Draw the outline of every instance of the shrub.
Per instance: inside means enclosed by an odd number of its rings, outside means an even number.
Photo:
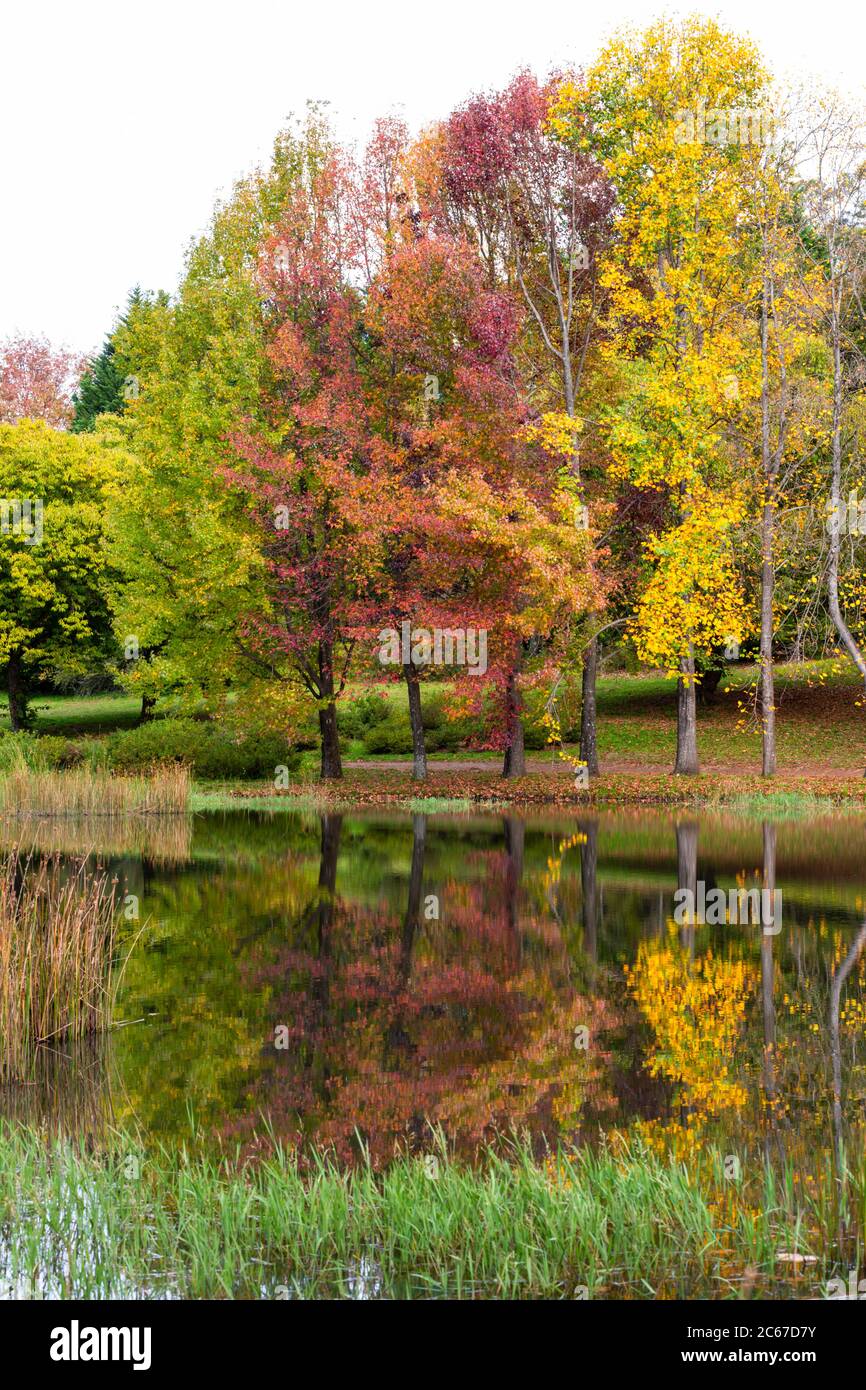
[[[425,745],[428,753],[439,751],[457,751],[473,740],[482,738],[482,722],[471,716],[450,717],[447,711],[444,692],[434,686],[422,686],[422,720],[425,732]],[[358,737],[362,739],[365,752],[369,754],[391,753],[396,754],[412,752],[411,726],[405,701],[390,704],[377,695],[365,697],[370,702],[366,728],[359,727]]]
[[[61,735],[45,735],[35,739],[34,766],[42,770],[64,769],[80,765],[84,758],[84,750],[81,744]]]
[[[354,697],[338,704],[338,726],[341,736],[350,739],[359,739],[364,740],[371,730],[387,720],[392,711],[392,706],[385,696],[377,691],[371,691],[360,696]]]
[[[406,753],[412,751],[412,738],[408,712],[390,709],[387,717],[372,727],[363,738],[366,752],[371,754],[386,753]]]
[[[117,731],[106,740],[108,763],[112,770],[124,772],[139,771],[160,762],[185,762],[195,776],[202,779],[273,778],[276,767],[283,765],[295,771],[299,756],[277,735],[262,735],[234,738],[225,730],[211,723],[187,718],[166,718],[141,725],[131,730]]]

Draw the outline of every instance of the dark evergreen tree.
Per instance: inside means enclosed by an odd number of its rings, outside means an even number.
[[[124,410],[126,375],[118,359],[115,344],[116,333],[128,322],[130,312],[143,301],[144,297],[138,286],[129,295],[126,311],[118,320],[112,332],[106,339],[101,351],[89,361],[73,398],[74,414],[70,429],[76,433],[93,430],[97,416],[106,413],[120,414]]]
[[[124,406],[124,378],[118,367],[113,342],[109,336],[105,342],[99,354],[90,360],[81,378],[78,389],[73,397],[74,413],[70,428],[72,432],[78,433],[92,430],[99,415],[106,413],[121,413]]]

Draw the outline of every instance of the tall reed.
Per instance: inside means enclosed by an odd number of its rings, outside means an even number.
[[[758,1213],[733,1216],[707,1171],[699,1183],[683,1166],[641,1151],[615,1158],[608,1150],[561,1152],[541,1166],[522,1142],[509,1153],[481,1152],[477,1166],[462,1165],[443,1154],[399,1158],[381,1175],[364,1165],[346,1172],[322,1153],[312,1171],[302,1171],[291,1152],[279,1149],[259,1163],[240,1166],[227,1156],[154,1148],[141,1155],[135,1142],[115,1132],[104,1149],[92,1154],[85,1145],[56,1141],[47,1146],[32,1130],[0,1126],[0,1209],[4,1222],[0,1275],[14,1284],[37,1274],[37,1292],[47,1297],[104,1298],[167,1294],[190,1298],[241,1297],[645,1298],[822,1297],[839,1267],[832,1238],[821,1242],[805,1200],[789,1212],[780,1206],[771,1173],[756,1172],[753,1197]],[[779,1252],[810,1251],[814,1240],[814,1260],[786,1264]],[[711,1166],[722,1172],[723,1155],[717,1154]]]
[[[0,809],[10,816],[77,816],[120,817],[132,814],[163,815],[187,812],[190,784],[189,768],[181,764],[162,764],[154,767],[149,775],[140,777],[116,776],[103,769],[79,768],[66,771],[41,771],[18,765],[0,779]]]
[[[111,1012],[110,983],[116,931],[115,882],[86,862],[71,866],[57,857],[23,860],[15,851],[0,861],[0,1080],[18,1081],[31,1076],[39,1047],[62,1047],[64,1039],[78,1040],[107,1026]]]

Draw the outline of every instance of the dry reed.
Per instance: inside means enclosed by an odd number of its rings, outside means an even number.
[[[104,1028],[111,1020],[111,965],[114,954],[116,923],[115,884],[103,870],[90,868],[86,861],[73,866],[57,857],[24,860],[15,852],[0,860],[0,1080],[16,1082],[31,1076],[40,1047],[62,1048],[64,1040],[78,1040]]]
[[[33,770],[18,765],[0,779],[0,809],[7,815],[56,817],[77,816],[118,818],[129,815],[164,815],[184,813],[188,807],[190,784],[189,769],[180,763],[155,766],[149,775],[141,777],[118,776],[99,769],[81,768],[63,772]]]

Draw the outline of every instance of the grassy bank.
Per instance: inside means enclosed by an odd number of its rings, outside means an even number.
[[[432,765],[426,783],[414,782],[408,769],[347,769],[342,781],[323,783],[298,782],[278,793],[266,784],[234,785],[226,784],[194,788],[190,803],[194,810],[267,810],[288,809],[343,812],[358,806],[388,806],[411,810],[476,811],[562,806],[572,811],[614,810],[625,806],[718,807],[749,817],[796,818],[843,812],[861,813],[866,807],[866,779],[819,774],[808,779],[783,775],[771,780],[757,776],[705,774],[693,778],[654,773],[603,774],[592,781],[587,791],[576,791],[568,768],[561,766],[508,781],[492,770],[458,770]]]
[[[277,736],[249,735],[243,723],[229,731],[206,719],[204,710],[164,700],[150,723],[138,726],[140,703],[117,693],[86,697],[45,696],[34,700],[35,732],[48,741],[52,758],[60,762],[93,754],[93,744],[103,748],[110,765],[121,772],[184,752],[197,777],[265,776],[278,762],[285,762],[287,749]],[[866,721],[861,682],[842,662],[830,660],[776,666],[778,758],[781,772],[802,768],[862,769],[866,760]],[[620,768],[637,764],[666,769],[673,765],[676,735],[676,682],[656,673],[601,675],[597,692],[599,753],[603,763]],[[760,771],[760,730],[755,701],[757,667],[747,663],[732,665],[718,690],[698,703],[699,752],[706,766],[750,766]],[[404,758],[413,750],[405,694],[401,683],[366,685],[351,681],[337,706],[343,758],[383,761]],[[489,749],[491,729],[477,716],[454,716],[450,701],[454,690],[448,681],[422,682],[422,706],[428,755],[444,762],[470,758],[498,764],[502,755]],[[541,720],[545,692],[530,693],[525,720],[529,758],[545,757],[546,735]],[[318,739],[313,707],[294,735],[296,751],[315,755]],[[560,714],[565,741],[576,738],[580,706],[570,699]],[[0,694],[0,734],[9,727],[4,699]]]
[[[296,729],[291,739],[209,720],[201,709],[183,711],[169,704],[148,724],[132,728],[133,704],[123,696],[100,695],[90,700],[51,698],[38,705],[35,736],[3,734],[3,710],[0,702],[0,771],[24,760],[32,774],[44,774],[43,789],[36,797],[34,779],[22,779],[21,806],[34,797],[46,803],[68,796],[66,774],[87,769],[141,780],[157,765],[185,764],[195,784],[192,810],[224,809],[243,796],[249,809],[268,809],[286,802],[273,788],[276,769],[285,769],[289,778],[288,798],[297,805],[340,808],[360,804],[414,806],[419,799],[444,809],[556,804],[574,806],[752,804],[756,813],[774,814],[774,802],[788,814],[814,814],[822,807],[866,804],[866,722],[861,685],[837,662],[778,667],[778,777],[760,778],[760,735],[754,709],[754,666],[732,666],[724,685],[698,709],[698,737],[702,774],[692,778],[672,778],[676,722],[676,684],[655,674],[601,676],[598,688],[598,739],[602,773],[587,793],[575,791],[573,769],[546,742],[535,707],[527,716],[527,777],[507,782],[500,777],[502,755],[489,749],[489,732],[477,717],[450,718],[448,682],[424,682],[422,697],[430,773],[423,787],[412,781],[407,756],[412,744],[402,686],[351,686],[337,707],[346,777],[336,785],[319,787],[316,729]],[[574,759],[578,749],[567,742],[564,751]],[[564,729],[575,725],[573,709]]]
[[[536,1298],[689,1296],[710,1298],[817,1293],[835,1266],[820,1250],[812,1261],[807,1230],[819,1230],[816,1203],[799,1206],[783,1180],[766,1172],[756,1179],[751,1203],[721,1179],[721,1156],[714,1155],[703,1181],[644,1152],[563,1154],[539,1164],[520,1144],[471,1168],[434,1155],[398,1160],[381,1176],[362,1166],[347,1173],[320,1157],[303,1173],[291,1155],[280,1153],[244,1170],[203,1158],[163,1153],[139,1157],[120,1147],[95,1156],[61,1143],[48,1147],[28,1130],[6,1129],[0,1135],[0,1219],[4,1227],[2,1276],[11,1287],[71,1298],[174,1294],[189,1297],[481,1297]]]

